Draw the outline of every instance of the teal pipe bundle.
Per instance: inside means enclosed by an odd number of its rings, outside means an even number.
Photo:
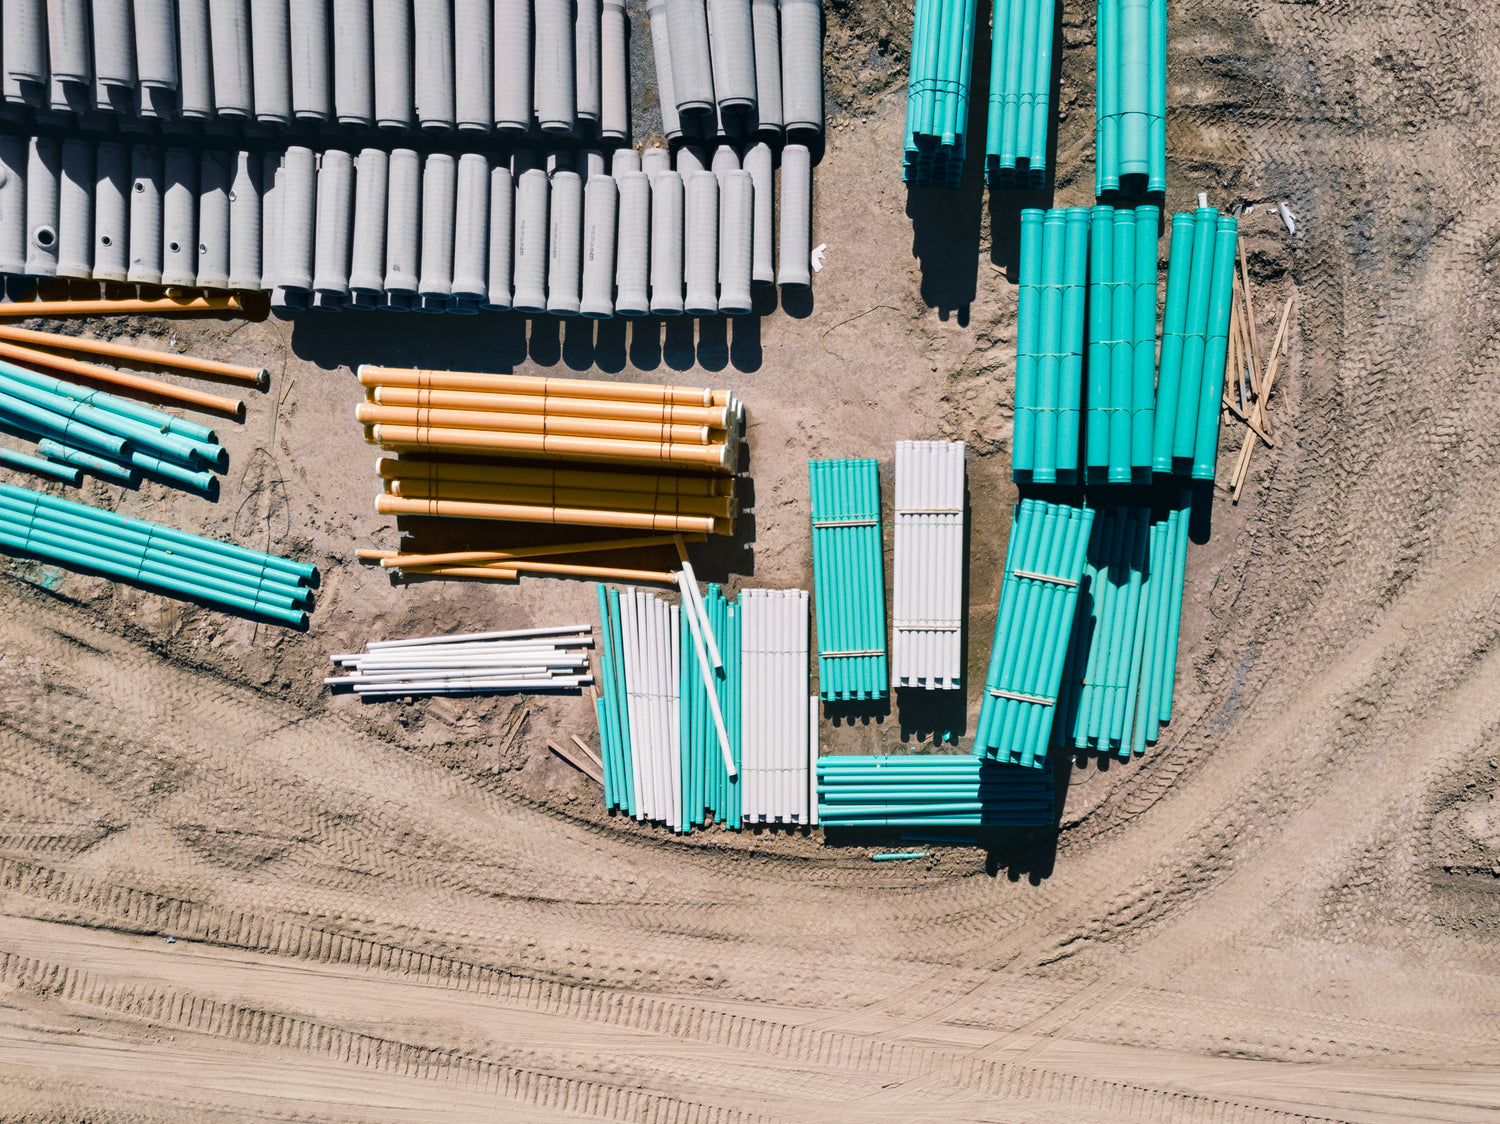
[[[853,460],[814,460],[809,462],[820,696],[824,701],[884,698],[888,689],[882,542],[878,469],[875,459]]]
[[[818,817],[824,827],[957,826],[1050,826],[1054,821],[1053,771],[986,760],[970,755],[892,755],[888,756],[820,756],[817,765]]]
[[[1149,482],[1152,474],[1154,422],[1156,410],[1156,364],[1158,256],[1160,209],[1152,205],[1121,209],[1102,205],[1091,208],[1089,234],[1088,395],[1086,433],[1086,480],[1099,483]]]
[[[1166,301],[1163,314],[1161,355],[1151,465],[1155,474],[1180,475],[1211,481],[1215,474],[1232,293],[1237,249],[1237,218],[1203,206],[1190,215],[1182,212],[1173,216]]]
[[[994,4],[989,105],[986,144],[986,178],[990,187],[1035,189],[1045,185],[1050,114],[1050,93],[1056,0],[999,0]]]
[[[966,140],[976,4],[974,0],[916,0],[913,16],[913,36],[910,65],[903,178],[910,186],[958,189],[966,153]]]
[[[629,730],[628,705],[624,680],[623,641],[618,592],[599,584],[596,588],[601,625],[598,635],[601,664],[600,691],[594,702],[599,726],[606,809],[621,810],[633,818],[636,814],[636,807]]]
[[[1017,482],[1077,483],[1089,226],[1088,208],[1056,208],[1048,210],[1026,209],[1021,212],[1020,280],[1019,284],[1014,436],[1012,445],[1013,477]]]
[[[1190,493],[1183,492],[1165,516],[1153,520],[1148,508],[1105,507],[1094,523],[1060,688],[1052,744],[1059,748],[1093,749],[1127,758],[1158,740],[1160,724],[1170,720],[1190,510]]]
[[[1167,20],[1165,0],[1098,0],[1096,31],[1096,196],[1118,193],[1130,196],[1166,191],[1165,125]]]
[[[57,564],[126,580],[168,595],[201,600],[220,607],[298,627],[305,627],[311,595],[307,587],[316,572],[311,566],[152,524],[10,485],[0,484],[0,545]]]
[[[1093,510],[1026,499],[1014,510],[985,694],[982,699],[973,754],[1035,768],[1044,767],[1057,696],[1094,514]]]
[[[681,771],[685,830],[704,825],[711,814],[714,824],[735,829],[740,827],[741,798],[737,782],[727,773],[712,721],[706,690],[700,677],[684,675],[681,686],[682,696],[680,717]],[[738,614],[725,598],[718,584],[710,584],[704,597],[705,609],[725,665],[715,673],[715,687],[738,771],[740,759],[739,686],[740,640]],[[681,642],[687,651],[693,643],[685,612],[682,618]]]

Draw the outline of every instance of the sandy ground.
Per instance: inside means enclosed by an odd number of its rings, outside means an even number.
[[[809,582],[805,461],[810,456],[880,455],[903,437],[969,441],[972,532],[967,710],[919,701],[824,722],[828,749],[872,753],[971,729],[993,623],[1007,521],[1015,207],[992,207],[973,160],[962,192],[909,197],[899,180],[908,15],[867,1],[829,7],[830,133],[818,174],[814,241],[830,248],[812,300],[735,323],[623,325],[377,316],[132,327],[200,353],[266,363],[275,377],[242,426],[221,426],[233,463],[221,501],[88,484],[89,501],[315,561],[324,575],[310,632],[294,634],[22,561],[3,563],[0,677],[0,1120],[870,1120],[1475,1121],[1500,1119],[1500,815],[1495,700],[1500,697],[1500,366],[1494,341],[1499,27],[1484,6],[1206,2],[1172,9],[1169,206],[1207,189],[1215,203],[1256,205],[1245,224],[1265,335],[1277,304],[1297,296],[1275,451],[1259,451],[1244,500],[1204,494],[1189,563],[1176,717],[1158,750],[1131,764],[1061,763],[1067,805],[1057,837],[1001,836],[897,868],[868,862],[870,840],[706,831],[681,840],[603,815],[597,791],[544,750],[553,734],[594,734],[580,699],[363,705],[321,689],[325,655],[374,637],[592,618],[592,587],[561,582],[397,587],[351,562],[356,546],[397,546],[398,528],[373,513],[373,457],[353,419],[357,362],[557,372],[732,386],[749,405],[753,510],[736,543],[703,553],[701,570],[732,585]],[[1057,203],[1091,203],[1092,21],[1071,12],[1061,32]],[[1282,198],[1299,218],[1295,238],[1260,205]]]

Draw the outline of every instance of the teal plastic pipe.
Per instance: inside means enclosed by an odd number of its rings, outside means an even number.
[[[986,155],[1001,156],[1005,102],[1012,96],[1014,78],[1007,65],[1013,5],[1024,4],[1027,0],[995,0],[992,11],[992,32],[989,107],[987,119]],[[1005,165],[1002,157],[1000,164]]]
[[[1066,209],[1064,260],[1064,282],[1061,330],[1061,353],[1058,382],[1057,465],[1059,479],[1069,483],[1076,482],[1079,459],[1080,409],[1082,398],[1082,379],[1085,320],[1089,221],[1088,208],[1076,207]]]
[[[1012,108],[1012,124],[1007,137],[1002,138],[1002,165],[1015,168],[1019,156],[1030,150],[1030,132],[1033,120],[1032,103],[1037,85],[1037,66],[1039,61],[1036,50],[1036,38],[1042,0],[1026,0],[1021,4],[1022,12],[1017,37],[1021,46],[1021,61],[1018,71],[1014,72],[1015,92],[1010,101]]]
[[[603,583],[596,583],[595,588],[600,621],[598,636],[602,668],[601,683],[602,690],[597,701],[601,736],[601,755],[604,759],[606,784],[605,798],[606,806],[618,808],[621,802],[616,773],[618,756],[614,744],[617,736],[613,713],[614,678],[613,671],[613,655],[607,591]]]
[[[1000,689],[1006,645],[1011,623],[1016,615],[1016,604],[1019,594],[1013,573],[1018,567],[1019,555],[1022,548],[1022,534],[1029,528],[1023,517],[1030,501],[1026,500],[1012,510],[1000,598],[981,708],[974,749],[975,755],[984,755],[995,747],[995,732],[997,728],[997,699],[989,693],[991,689]]]
[[[1153,438],[1156,368],[1157,295],[1159,207],[1148,205],[1136,208],[1134,278],[1133,355],[1130,460],[1133,473],[1149,482],[1153,459]]]
[[[1199,405],[1192,475],[1194,479],[1212,481],[1215,476],[1221,404],[1224,384],[1229,322],[1236,257],[1237,235],[1237,218],[1231,215],[1219,216],[1215,234],[1214,258],[1203,366],[1204,370]]]
[[[621,755],[621,773],[623,777],[627,811],[632,818],[637,815],[637,797],[635,788],[623,654],[623,636],[618,591],[611,589],[608,593],[611,625],[610,644],[612,650],[616,705],[615,710]]]
[[[1180,508],[1176,533],[1174,568],[1171,579],[1172,602],[1167,621],[1168,631],[1165,654],[1160,721],[1164,723],[1170,721],[1174,694],[1185,572],[1186,549],[1190,519],[1191,493],[1184,491],[1179,501]]]
[[[158,429],[196,441],[216,445],[219,440],[214,430],[101,390],[93,390],[52,377],[0,359],[0,372],[13,380],[126,417]]]
[[[1128,560],[1129,574],[1118,652],[1118,670],[1111,689],[1110,746],[1122,750],[1127,757],[1130,751],[1130,724],[1131,704],[1139,676],[1139,661],[1143,639],[1142,625],[1144,620],[1143,588],[1150,531],[1148,509],[1138,509],[1133,513],[1134,536]]]
[[[42,438],[37,445],[38,451],[49,459],[87,471],[97,476],[132,487],[137,483],[137,473],[132,466],[59,443],[48,438]]]
[[[1155,473],[1170,474],[1173,469],[1172,453],[1181,374],[1193,245],[1194,219],[1191,214],[1179,213],[1172,217],[1168,281],[1163,320],[1159,380],[1157,389],[1153,439],[1152,467]]]
[[[1121,102],[1119,108],[1119,148],[1118,163],[1121,180],[1128,176],[1149,177],[1149,25],[1148,0],[1118,0],[1119,83]]]
[[[1135,213],[1127,208],[1117,208],[1113,216],[1113,243],[1111,259],[1111,371],[1109,398],[1108,479],[1110,483],[1129,483],[1131,479],[1131,422],[1135,305],[1133,275],[1135,260]]]
[[[1192,460],[1195,452],[1195,439],[1203,384],[1204,352],[1214,271],[1214,248],[1218,211],[1213,208],[1198,208],[1195,213],[1191,274],[1172,452],[1174,460]]]
[[[1056,482],[1058,458],[1059,353],[1062,347],[1062,315],[1066,216],[1060,208],[1046,211],[1043,226],[1043,254],[1039,355],[1037,384],[1036,459],[1033,481],[1040,483]]]
[[[0,464],[30,472],[76,486],[81,483],[81,470],[75,467],[60,465],[44,459],[0,448]]]
[[[1147,191],[1153,193],[1166,191],[1166,66],[1167,44],[1167,0],[1150,0],[1148,17],[1149,21],[1148,67],[1149,96],[1148,103],[1150,128],[1149,141],[1149,171]]]
[[[174,457],[196,467],[201,460],[195,443],[172,434],[165,433],[129,418],[0,375],[0,392],[38,407],[91,426],[97,430],[116,435],[133,447],[138,447]]]
[[[1138,756],[1144,752],[1147,727],[1152,711],[1157,630],[1159,615],[1161,582],[1157,572],[1161,564],[1161,541],[1167,526],[1166,521],[1151,523],[1148,538],[1146,570],[1143,576],[1143,596],[1145,604],[1138,623],[1140,634],[1139,649],[1133,664],[1133,674],[1128,690],[1128,700],[1125,727],[1130,736],[1129,754]],[[1127,754],[1122,744],[1122,756]]]
[[[1096,33],[1096,196],[1120,189],[1118,158],[1119,93],[1118,54],[1118,0],[1099,0],[1097,8]]]
[[[132,450],[126,453],[126,461],[115,461],[92,455],[45,438],[38,442],[38,449],[44,456],[99,472],[125,483],[135,483],[135,469],[205,493],[216,494],[218,487],[217,477],[207,471],[194,471],[173,463]]]
[[[1085,464],[1089,471],[1107,468],[1109,461],[1109,425],[1107,409],[1110,402],[1112,295],[1113,207],[1096,206],[1091,209],[1089,268],[1089,346]]]
[[[1040,286],[1043,270],[1043,238],[1045,211],[1028,207],[1021,212],[1016,372],[1012,450],[1013,476],[1036,471],[1037,352],[1040,334]]]
[[[36,437],[49,436],[71,442],[111,456],[121,455],[127,446],[124,439],[58,413],[38,407],[29,402],[0,392],[0,420],[14,428]]]
[[[1049,114],[1050,103],[1055,11],[1053,0],[1033,0],[1038,16],[1035,32],[1032,42],[1035,55],[1035,74],[1029,110],[1030,130],[1023,130],[1023,141],[1018,146],[1018,155],[1028,158],[1028,167],[1034,173],[1045,169],[1050,119]]]

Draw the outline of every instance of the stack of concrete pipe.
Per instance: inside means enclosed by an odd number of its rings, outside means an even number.
[[[295,145],[271,152],[0,136],[0,274],[212,289],[268,290],[277,308],[370,309],[471,312],[483,309],[590,316],[749,314],[756,286],[808,286],[811,155],[803,144],[782,149],[780,273],[774,271],[773,151],[765,142],[678,150],[675,169],[666,148],[615,150],[607,172],[603,152],[553,153],[540,168],[533,154],[429,153],[404,148],[314,149]]]

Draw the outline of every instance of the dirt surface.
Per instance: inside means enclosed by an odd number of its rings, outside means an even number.
[[[379,637],[593,619],[587,584],[396,586],[351,561],[357,546],[397,546],[398,528],[373,512],[375,451],[360,441],[354,363],[563,372],[733,387],[749,407],[753,511],[735,544],[704,552],[700,572],[735,586],[809,583],[805,459],[878,454],[902,438],[964,438],[972,450],[968,710],[916,701],[824,722],[824,751],[889,751],[972,729],[993,623],[1007,518],[1016,202],[991,203],[972,155],[962,191],[907,194],[899,179],[909,11],[863,1],[829,7],[830,131],[816,178],[815,241],[829,246],[811,301],[735,323],[529,324],[515,317],[306,316],[293,323],[140,323],[129,330],[203,354],[266,363],[274,377],[241,426],[220,426],[232,466],[220,501],[87,484],[88,501],[317,562],[324,580],[305,636],[19,560],[3,562],[0,657],[0,1121],[951,1120],[1479,1121],[1500,1118],[1500,751],[1495,704],[1500,695],[1500,368],[1495,339],[1500,28],[1485,5],[1213,2],[1172,6],[1168,207],[1242,203],[1263,339],[1287,296],[1297,297],[1273,451],[1259,450],[1243,501],[1201,495],[1184,608],[1177,714],[1160,747],[1134,763],[1061,762],[1067,805],[1057,836],[1002,836],[905,864],[870,864],[870,840],[711,830],[680,839],[603,815],[596,789],[544,750],[549,736],[594,733],[589,704],[576,698],[363,705],[319,686],[327,655]],[[1023,202],[1092,203],[1092,20],[1072,5],[1062,27],[1056,188]],[[1298,218],[1295,237],[1263,205],[1282,199]]]

